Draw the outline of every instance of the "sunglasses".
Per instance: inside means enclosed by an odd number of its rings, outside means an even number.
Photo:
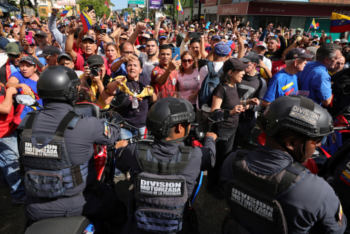
[[[123,51],[124,54],[133,54],[135,52],[133,51]]]
[[[9,54],[8,56],[11,58],[19,58],[21,56],[19,55],[15,55]]]
[[[193,61],[193,59],[187,59],[189,60],[183,59],[182,58],[182,63],[192,63]]]

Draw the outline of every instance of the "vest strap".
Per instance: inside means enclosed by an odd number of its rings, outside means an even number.
[[[286,189],[291,186],[292,183],[296,180],[298,176],[302,174],[304,170],[304,168],[296,163],[293,163],[285,168],[285,172],[280,182],[278,183],[267,180],[256,176],[246,171],[240,167],[241,162],[248,154],[248,152],[239,150],[236,154],[237,157],[234,158],[232,166],[233,176],[238,179],[267,193],[271,194],[276,195],[280,193]]]

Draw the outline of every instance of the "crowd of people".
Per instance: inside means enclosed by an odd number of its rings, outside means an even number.
[[[116,162],[115,177],[129,172],[131,181],[138,179],[137,175],[143,171],[170,175],[179,173],[184,175],[189,197],[193,194],[199,171],[208,170],[208,180],[205,190],[216,199],[227,199],[231,209],[232,223],[228,222],[225,233],[229,233],[230,225],[237,226],[251,233],[279,233],[282,216],[289,233],[308,233],[311,227],[315,227],[315,233],[343,233],[346,228],[346,219],[339,201],[332,187],[340,186],[338,181],[329,184],[295,163],[304,163],[331,132],[332,121],[328,113],[338,112],[349,105],[349,92],[342,92],[347,83],[336,90],[332,85],[337,84],[350,72],[350,49],[345,33],[340,39],[334,39],[323,32],[320,37],[301,30],[270,24],[265,28],[254,29],[234,15],[221,23],[214,22],[210,25],[196,21],[176,22],[161,16],[156,22],[131,22],[130,15],[126,22],[122,16],[112,20],[112,15],[97,20],[93,10],[88,13],[94,25],[86,32],[81,21],[73,16],[63,20],[57,20],[58,9],[53,8],[49,20],[39,20],[35,17],[24,16],[22,20],[13,16],[0,26],[0,154],[1,186],[10,188],[13,205],[26,204],[26,214],[30,223],[46,218],[61,216],[83,214],[93,218],[110,217],[106,218],[117,226],[126,223],[122,233],[144,233],[153,230],[172,233],[181,231],[178,226],[166,229],[155,221],[156,217],[134,207],[135,217],[127,216],[125,207],[108,188],[103,187],[106,198],[99,208],[93,208],[97,198],[86,197],[86,202],[76,202],[92,179],[88,177],[66,197],[74,195],[74,199],[64,205],[42,199],[26,192],[20,172],[20,155],[22,150],[17,128],[22,120],[41,108],[20,105],[12,100],[16,94],[29,94],[45,108],[37,114],[43,129],[55,129],[68,111],[72,111],[71,102],[62,104],[59,100],[69,100],[69,92],[58,98],[58,90],[43,91],[42,85],[54,84],[55,74],[61,73],[73,80],[77,77],[88,84],[102,110],[108,109],[113,99],[118,99],[117,111],[131,127],[110,127],[108,140],[103,139],[104,128],[92,128],[96,123],[89,120],[80,121],[74,129],[81,132],[85,138],[95,134],[92,130],[101,131],[94,138],[93,142],[102,144],[114,140],[125,140],[137,135],[153,134],[157,139],[151,150],[119,141]],[[209,114],[219,109],[229,110],[228,119],[212,125],[203,144],[203,150],[195,150],[190,154],[178,145],[188,134],[189,122],[201,123],[207,119]],[[272,216],[255,211],[256,218],[239,206],[243,195],[255,197],[254,186],[261,188],[266,192],[263,199],[269,207],[270,189],[284,178],[280,171],[287,171],[297,176],[283,182],[286,190],[277,187],[273,194],[280,205],[270,208],[275,209]],[[258,113],[262,116],[260,127],[266,134],[266,145],[259,148],[252,154],[238,153],[243,144],[251,144],[256,141],[251,135],[257,125]],[[174,156],[175,164],[187,157],[188,166],[179,171],[170,167],[161,172],[156,170],[152,163],[168,160]],[[80,151],[68,151],[73,165],[81,165],[92,158],[92,150],[85,150],[84,159],[72,160],[74,154],[77,158]],[[83,141],[76,139],[79,135],[67,137],[68,148]],[[261,217],[276,223],[274,227],[267,225],[260,229]],[[307,91],[308,98],[293,95],[298,91]],[[300,108],[299,118],[290,119],[296,108]],[[350,183],[350,169],[349,170],[344,182],[347,187]],[[137,193],[134,198],[138,205],[143,202]],[[171,126],[163,126],[162,121],[174,121]],[[314,200],[307,198],[311,193],[320,196]],[[193,228],[184,222],[182,231]],[[231,196],[228,188],[238,193]],[[77,206],[76,211],[65,211]],[[238,171],[232,174],[232,166]],[[170,101],[167,96],[177,97]],[[156,224],[141,225],[140,222]],[[189,209],[187,203],[182,209]],[[172,118],[177,113],[183,114]]]

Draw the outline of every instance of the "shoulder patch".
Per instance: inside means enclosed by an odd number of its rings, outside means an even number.
[[[111,136],[111,129],[109,125],[108,126],[107,122],[104,122],[104,133],[103,133],[109,140]]]

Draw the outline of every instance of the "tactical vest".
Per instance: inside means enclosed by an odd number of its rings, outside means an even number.
[[[39,111],[30,112],[23,131],[20,144],[21,159],[26,171],[24,181],[27,195],[42,198],[57,198],[65,195],[66,190],[72,189],[81,184],[85,181],[88,173],[88,161],[82,165],[72,165],[65,143],[64,135],[66,128],[73,129],[80,118],[75,112],[71,112],[67,113],[58,126],[54,135],[36,134],[32,134],[33,126]]]
[[[183,220],[183,215],[186,203],[188,200],[188,193],[185,179],[181,174],[191,158],[191,147],[180,146],[178,152],[168,161],[162,161],[154,157],[153,149],[147,144],[139,144],[138,153],[138,161],[142,171],[136,178],[134,189],[135,193],[135,221],[138,229],[149,232],[166,233],[174,233],[182,230]]]
[[[249,169],[247,162],[248,151],[238,150],[232,164],[232,172],[235,179],[228,182],[225,188],[225,197],[230,207],[230,215],[233,220],[246,222],[249,227],[243,227],[236,221],[233,227],[226,227],[225,233],[233,233],[232,230],[238,230],[245,229],[247,232],[234,232],[237,233],[252,233],[253,231],[257,233],[282,234],[287,234],[288,230],[287,225],[282,208],[277,199],[283,193],[292,185],[296,184],[306,174],[305,169],[300,163],[293,163],[278,173],[270,175],[261,175],[256,173]]]

